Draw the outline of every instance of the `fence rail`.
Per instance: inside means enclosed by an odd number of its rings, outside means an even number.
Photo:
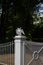
[[[10,65],[14,65],[14,45],[15,47],[14,43],[10,42],[8,43],[0,44],[0,62],[4,64]]]
[[[28,51],[26,52],[25,56],[26,56],[26,58],[25,57],[26,61],[25,61],[26,62],[26,65],[38,65],[39,64],[39,65],[43,65],[43,43],[39,43],[40,42],[26,41],[26,44],[25,45],[27,48],[26,48],[26,51],[28,49]],[[28,61],[28,60],[30,60]],[[28,58],[27,58],[28,57]],[[27,62],[26,62],[27,61]]]
[[[43,43],[40,43],[31,41],[27,41],[25,36],[21,36],[17,35],[19,36],[15,36],[15,40],[13,44],[13,42],[9,42],[4,44],[0,44],[0,63],[10,65],[43,65]]]

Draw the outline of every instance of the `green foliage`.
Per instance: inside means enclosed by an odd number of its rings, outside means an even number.
[[[38,20],[37,17],[33,18],[33,22],[35,21],[37,24],[35,24],[33,25],[33,30],[32,33],[31,33],[32,39],[33,41],[43,42],[43,17],[40,18]],[[36,22],[39,21],[39,23]],[[35,20],[36,20],[36,21]]]
[[[2,0],[1,31],[3,31],[2,34],[1,34],[2,36],[1,36],[1,42],[3,40],[3,42],[8,42],[8,41],[11,41],[12,39],[15,36],[15,31],[17,27],[20,27],[23,28],[24,31],[29,40],[30,39],[30,40],[32,39],[32,40],[35,39],[35,37],[37,38],[37,37],[39,38],[41,36],[42,33],[41,32],[43,32],[42,29],[43,28],[43,24],[41,23],[37,25],[33,25],[33,21],[37,21],[38,19],[36,15],[35,18],[33,19],[32,15],[33,16],[33,9],[35,5],[39,3],[37,0],[7,0],[5,1],[5,0]],[[40,32],[40,36],[37,36],[39,31]],[[41,19],[43,21],[43,18]],[[40,27],[42,27],[40,28]],[[41,32],[40,32],[41,31]],[[43,35],[42,36],[43,36]]]

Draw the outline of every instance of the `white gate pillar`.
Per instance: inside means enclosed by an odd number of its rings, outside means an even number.
[[[24,36],[20,36],[22,35],[18,36],[20,35],[16,36],[15,37],[15,65],[26,65],[24,64],[25,54],[25,43],[26,37]]]

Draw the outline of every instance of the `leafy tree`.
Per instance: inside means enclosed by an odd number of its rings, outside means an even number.
[[[2,9],[1,22],[1,42],[3,39],[3,42],[7,42],[12,40],[12,39],[15,35],[15,31],[17,27],[20,27],[24,29],[25,33],[29,40],[30,39],[31,39],[36,36],[34,36],[34,31],[38,31],[35,29],[38,28],[39,30],[40,26],[39,25],[37,26],[35,25],[34,27],[33,23],[33,19],[32,15],[33,15],[34,6],[40,2],[37,0],[5,0],[7,1],[3,0],[2,1]],[[36,17],[35,18],[36,20]],[[37,35],[37,34],[36,33],[36,35]]]
[[[28,31],[32,28],[31,27],[30,25],[32,25],[32,20],[31,21],[32,16],[29,14],[31,14],[30,10],[32,10],[28,8],[30,7],[31,9],[29,2],[31,2],[27,0],[26,2],[26,0],[24,1],[21,0],[20,2],[20,0],[16,1],[12,1],[8,0],[10,1],[6,0],[6,1],[3,0],[2,3],[2,10],[1,23],[1,30],[2,34],[1,35],[3,36],[1,36],[4,41],[6,37],[7,38],[8,38],[8,36],[10,41],[15,34],[13,33],[15,33],[15,29],[18,27],[22,27],[26,33],[27,36],[27,32]],[[26,28],[27,30],[26,32]],[[12,6],[12,4],[13,4],[13,5]],[[12,35],[11,36],[11,34],[12,34]],[[10,38],[11,38],[11,39],[10,40]],[[30,22],[31,22],[31,23],[30,23]]]

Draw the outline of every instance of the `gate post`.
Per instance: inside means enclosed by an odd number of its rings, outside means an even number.
[[[25,43],[26,37],[21,35],[17,35],[16,37],[15,35],[15,42],[14,40],[15,44],[15,64],[13,65],[26,65],[24,64],[25,54]]]

